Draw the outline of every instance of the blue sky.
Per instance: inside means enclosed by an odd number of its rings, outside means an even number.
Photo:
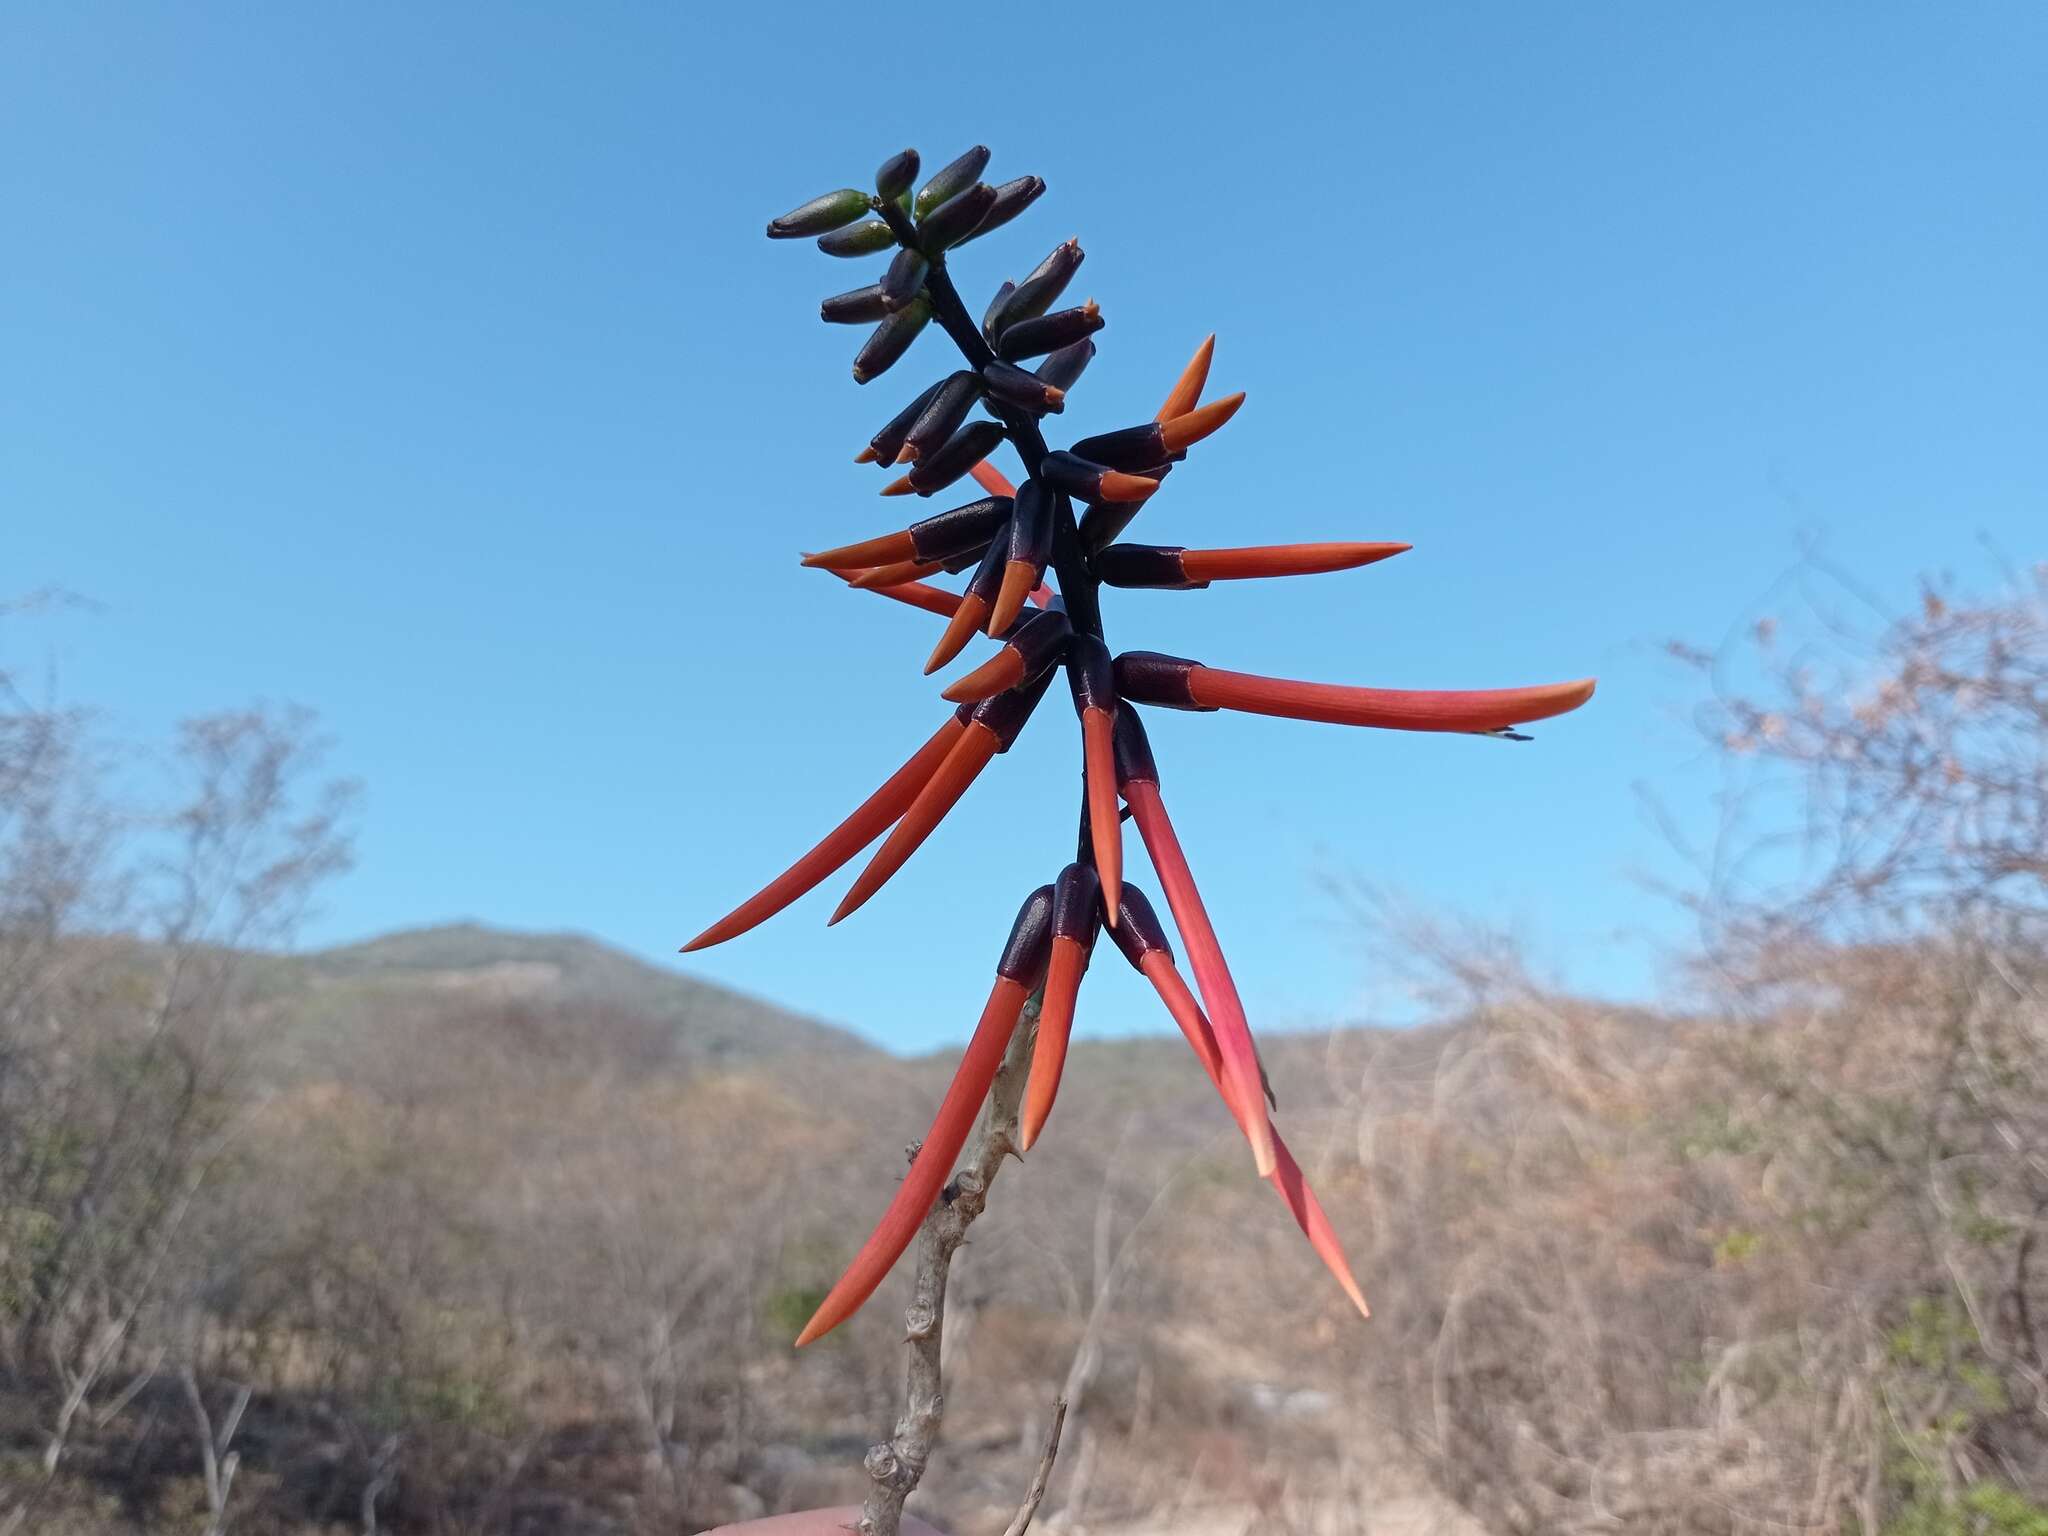
[[[915,143],[932,166],[981,140],[999,177],[1038,172],[1052,190],[1026,217],[957,261],[970,304],[1075,233],[1109,328],[1063,422],[1077,436],[1145,419],[1200,336],[1219,332],[1214,387],[1249,391],[1246,411],[1175,478],[1131,535],[1197,546],[1306,538],[1404,538],[1415,552],[1361,573],[1191,594],[1111,594],[1110,639],[1252,670],[1396,686],[1501,686],[1598,673],[1599,698],[1522,748],[1213,715],[1155,719],[1168,796],[1258,1025],[1303,1027],[1399,1003],[1323,881],[1363,874],[1442,908],[1517,927],[1575,985],[1640,994],[1684,928],[1633,876],[1672,867],[1638,794],[1649,785],[1704,830],[1712,792],[1664,639],[1718,643],[1813,539],[1879,595],[1904,602],[1922,569],[1983,570],[1980,537],[2022,562],[2046,554],[2048,10],[2021,4],[946,7],[912,34],[903,7],[44,5],[0,13],[0,592],[60,584],[99,607],[0,633],[0,648],[140,737],[187,713],[263,697],[315,707],[368,790],[358,870],[330,893],[311,942],[460,917],[592,932],[656,960],[779,869],[893,768],[944,712],[918,668],[935,621],[797,569],[795,552],[884,530],[898,511],[852,452],[950,357],[936,328],[896,370],[862,390],[847,373],[857,334],[817,323],[814,305],[865,269],[760,237],[763,220]],[[911,866],[849,924],[823,928],[840,882],[691,968],[913,1049],[965,1035],[1017,900],[1068,856],[1076,795],[1072,716],[1059,698]],[[1108,953],[1083,1021],[1097,1031],[1151,1026],[1146,1002]]]

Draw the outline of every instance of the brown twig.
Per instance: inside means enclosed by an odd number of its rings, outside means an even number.
[[[1055,1464],[1068,1405],[1063,1397],[1056,1400],[1042,1453],[1026,1496],[1017,1513],[1003,1536],[1025,1536],[1048,1487]]]
[[[1038,1019],[1039,999],[1036,995],[1025,1006],[993,1084],[980,1131],[969,1147],[966,1162],[925,1218],[915,1246],[913,1294],[906,1312],[906,1342],[909,1347],[904,1408],[891,1439],[871,1447],[864,1463],[873,1485],[864,1503],[857,1527],[860,1536],[898,1536],[904,1504],[922,1477],[943,1425],[944,1401],[940,1361],[946,1293],[951,1261],[972,1223],[984,1210],[988,1190],[1006,1157],[1014,1154],[1021,1106]]]

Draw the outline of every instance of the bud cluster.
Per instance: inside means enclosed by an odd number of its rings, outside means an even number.
[[[1161,797],[1160,775],[1136,706],[1239,711],[1348,724],[1521,739],[1514,726],[1570,711],[1592,696],[1592,680],[1476,693],[1393,690],[1255,676],[1147,651],[1111,653],[1099,607],[1102,586],[1193,590],[1224,581],[1332,572],[1364,566],[1408,550],[1403,543],[1325,542],[1204,550],[1116,541],[1191,451],[1237,414],[1242,392],[1203,403],[1215,338],[1203,342],[1151,420],[1050,447],[1044,433],[1091,361],[1105,318],[1095,299],[1057,309],[1085,258],[1077,240],[1062,242],[1020,280],[1001,282],[977,326],[954,287],[948,257],[1017,217],[1046,190],[1034,175],[992,185],[982,179],[991,153],[978,145],[919,183],[918,152],[893,154],[876,172],[872,193],[849,187],[808,201],[767,225],[770,238],[812,237],[832,257],[889,256],[876,280],[822,301],[825,321],[873,326],[852,363],[860,385],[886,374],[935,320],[964,361],[919,393],[868,441],[855,460],[903,470],[881,494],[931,497],[971,475],[984,495],[890,531],[803,557],[803,562],[946,619],[924,671],[939,671],[985,634],[997,649],[941,691],[955,712],[870,798],[778,878],[684,948],[694,950],[735,937],[775,914],[881,840],[830,920],[838,923],[873,897],[1025,727],[1056,676],[1065,675],[1080,727],[1083,792],[1076,852],[1054,881],[1027,896],[1000,955],[988,1001],[931,1129],[878,1226],[797,1340],[801,1345],[835,1327],[863,1304],[905,1249],[959,1154],[1030,997],[1041,997],[1019,1140],[1028,1151],[1053,1108],[1079,991],[1102,929],[1160,997],[1300,1228],[1361,1314],[1366,1304],[1326,1216],[1272,1123],[1272,1101],[1239,993]],[[1151,901],[1122,875],[1124,818],[1135,825],[1188,958],[1189,985]],[[1023,466],[1016,484],[990,458],[1006,444]],[[957,592],[926,581],[940,574],[966,574]]]

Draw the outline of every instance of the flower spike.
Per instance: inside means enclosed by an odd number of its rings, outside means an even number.
[[[1057,609],[1038,611],[1007,632],[1004,644],[995,656],[946,688],[941,697],[952,703],[976,703],[1030,680],[1060,660],[1073,633],[1066,615]]]
[[[1019,1151],[1028,1151],[1036,1140],[1052,1108],[1061,1078],[1078,991],[1090,960],[1100,925],[1102,890],[1095,871],[1084,863],[1068,864],[1053,887],[1050,956],[1033,1055],[1020,1122]]]
[[[1275,1164],[1261,1069],[1243,1006],[1203,902],[1160,797],[1157,768],[1141,722],[1134,710],[1123,710],[1117,720],[1119,788],[1132,813],[1187,950],[1196,981],[1216,1027],[1226,1093],[1245,1128],[1261,1176],[1271,1175]]]
[[[1104,316],[1093,300],[1059,308],[1084,258],[1078,240],[1063,241],[1020,281],[1000,283],[975,329],[946,253],[1003,225],[1045,192],[1037,176],[987,184],[988,149],[977,145],[912,190],[921,162],[911,150],[882,162],[872,192],[833,192],[774,221],[775,236],[813,235],[828,255],[886,255],[881,280],[823,302],[825,318],[875,326],[854,367],[862,383],[894,364],[934,316],[962,357],[870,439],[859,460],[906,466],[882,494],[929,496],[971,474],[982,497],[895,530],[803,557],[804,563],[946,620],[925,671],[952,663],[981,629],[999,644],[943,690],[959,711],[894,777],[791,870],[691,945],[693,949],[745,930],[866,848],[870,855],[830,919],[835,924],[862,906],[909,860],[1025,725],[1058,669],[1065,673],[1080,725],[1083,770],[1080,849],[1053,886],[1036,891],[1017,921],[974,1035],[922,1149],[880,1222],[802,1333],[801,1344],[838,1325],[876,1289],[944,1188],[1033,987],[1043,985],[1038,1027],[1015,1134],[1024,1148],[1041,1138],[1066,1066],[1079,988],[1103,927],[1166,1006],[1298,1227],[1362,1315],[1367,1306],[1326,1214],[1280,1134],[1245,1009],[1161,792],[1139,707],[1241,711],[1350,724],[1527,740],[1514,724],[1567,712],[1591,697],[1592,680],[1488,692],[1425,692],[1352,687],[1238,673],[1139,649],[1112,655],[1103,626],[1103,591],[1119,587],[1191,590],[1219,582],[1352,570],[1407,550],[1406,543],[1325,542],[1214,548],[1118,543],[1149,497],[1243,406],[1242,392],[1206,402],[1216,336],[1203,339],[1149,422],[1050,444],[1045,438],[1095,354]],[[1177,965],[1158,911],[1124,876],[1123,817],[1136,822],[1186,958]],[[956,593],[923,581],[939,572],[970,573]],[[989,457],[1005,442],[1023,468],[998,468]],[[989,1141],[975,1156],[982,1171],[999,1144]]]
[[[1067,673],[1083,736],[1085,789],[1093,860],[1102,885],[1104,917],[1114,928],[1121,903],[1122,869],[1121,819],[1118,809],[1118,780],[1114,751],[1114,727],[1119,712],[1109,649],[1096,636],[1076,633],[1068,642]]]
[[[1048,670],[1032,681],[970,707],[966,728],[917,794],[827,923],[835,925],[860,907],[911,857],[993,758],[1009,749],[1046,689],[1051,674]]]
[[[1361,567],[1405,552],[1412,547],[1404,543],[1361,543],[1354,542],[1260,546],[1196,551],[1177,546],[1113,544],[1096,552],[1090,559],[1090,568],[1102,582],[1115,587],[1190,590],[1206,587],[1212,581],[1326,573]]]
[[[980,1019],[930,1128],[876,1228],[799,1335],[795,1344],[800,1348],[837,1327],[865,1303],[909,1245],[919,1225],[945,1185],[995,1077],[1026,1002],[1046,964],[1054,890],[1049,886],[1034,890],[1017,917]]]
[[[898,820],[967,729],[964,711],[956,712],[902,767],[836,828],[767,887],[685,945],[681,952],[694,952],[736,937],[776,914],[823,881]]]
[[[1040,585],[1051,554],[1055,510],[1052,497],[1042,481],[1028,480],[1017,494],[1009,527],[1002,582],[985,624],[990,635],[1003,632],[1015,621],[1029,595]]]
[[[1470,691],[1427,691],[1374,689],[1280,679],[1214,669],[1186,659],[1147,652],[1125,652],[1116,659],[1116,676],[1119,695],[1136,702],[1201,711],[1223,709],[1340,724],[1420,731],[1489,733],[1566,713],[1583,705],[1595,692],[1595,679],[1514,689]]]
[[[1216,337],[1212,332],[1199,346],[1166,398],[1155,419],[1162,422],[1193,410],[1198,403],[1209,373]]]

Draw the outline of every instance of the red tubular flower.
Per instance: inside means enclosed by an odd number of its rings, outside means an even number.
[[[1083,737],[1085,788],[1092,852],[1102,888],[1105,919],[1114,928],[1121,903],[1122,863],[1121,826],[1113,733],[1119,711],[1114,687],[1112,663],[1107,647],[1095,635],[1075,634],[1068,640],[1067,671]]]
[[[1012,514],[1012,499],[1008,493],[986,497],[915,522],[904,529],[801,558],[805,567],[822,567],[839,571],[856,571],[903,562],[919,562],[942,566],[960,556],[974,554],[984,549]]]
[[[1328,542],[1202,550],[1138,544],[1114,544],[1097,551],[1090,566],[1104,583],[1115,587],[1190,590],[1207,586],[1210,582],[1336,572],[1371,564],[1408,551],[1413,546],[1403,543]]]
[[[873,1292],[940,1194],[1033,986],[1044,978],[1038,1033],[1016,1133],[1024,1148],[1041,1138],[1064,1072],[1079,988],[1102,926],[1163,1001],[1302,1232],[1362,1315],[1367,1306],[1328,1218],[1276,1128],[1247,1014],[1165,804],[1137,707],[1238,711],[1418,731],[1490,734],[1577,708],[1593,694],[1591,680],[1480,693],[1370,689],[1241,674],[1154,652],[1109,650],[1101,611],[1104,588],[1198,589],[1210,583],[1352,570],[1407,550],[1402,543],[1327,542],[1203,549],[1115,542],[1171,474],[1243,406],[1242,391],[1205,403],[1216,337],[1201,342],[1150,421],[1054,445],[1045,438],[1092,358],[1106,317],[1095,301],[1053,312],[1084,258],[1077,241],[1064,242],[1018,282],[1002,282],[976,327],[948,268],[960,245],[1002,225],[1045,190],[1038,177],[986,185],[987,148],[977,145],[909,195],[920,161],[908,150],[884,163],[873,195],[846,189],[801,205],[769,227],[776,237],[815,236],[829,255],[893,255],[880,281],[825,301],[827,318],[877,324],[855,370],[863,382],[898,362],[925,331],[943,332],[962,354],[951,372],[898,411],[858,457],[912,466],[883,493],[930,495],[970,473],[986,495],[901,529],[804,557],[804,563],[947,619],[925,671],[947,666],[982,628],[1002,642],[996,653],[943,690],[961,712],[834,832],[771,885],[686,947],[702,948],[758,923],[880,839],[830,921],[858,910],[898,871],[1025,724],[1058,667],[1065,669],[1079,721],[1083,791],[1077,847],[1055,886],[1036,892],[1015,926],[988,1003],[924,1146],[877,1228],[802,1334],[801,1344],[839,1324]],[[1184,977],[1152,905],[1123,875],[1122,818],[1126,806],[1148,851],[1187,957]],[[1002,444],[1024,465],[1019,487],[988,458]],[[922,580],[973,569],[956,592]]]
[[[985,624],[992,636],[1008,628],[1017,618],[1030,594],[1039,586],[1051,555],[1054,509],[1053,497],[1041,481],[1032,478],[1017,492],[1009,522],[1001,583]]]
[[[1190,1045],[1218,1093],[1243,1130],[1246,1125],[1225,1085],[1221,1055],[1211,1024],[1174,965],[1157,918],[1141,891],[1128,886],[1124,921],[1117,930],[1117,946],[1153,986]],[[1311,1245],[1363,1317],[1371,1312],[1330,1222],[1277,1129],[1273,1131],[1275,1167],[1268,1177]]]
[[[848,584],[859,590],[871,590],[896,586],[942,573],[946,563],[938,561],[926,562],[912,559],[851,573]]]
[[[974,1032],[931,1127],[877,1227],[795,1341],[799,1348],[835,1328],[863,1304],[899,1258],[942,1189],[1004,1056],[1024,1004],[1045,973],[1050,945],[1053,886],[1044,886],[1033,892],[1019,912],[997,968],[997,976]]]
[[[1279,679],[1215,669],[1186,659],[1148,652],[1125,652],[1115,660],[1118,691],[1126,699],[1173,708],[1205,711],[1223,709],[1331,723],[1420,731],[1491,732],[1563,714],[1580,707],[1594,695],[1594,679],[1514,689],[1467,691],[1428,691],[1373,689]]]
[[[946,629],[928,657],[923,671],[928,675],[951,663],[981,628],[996,599],[1007,562],[1007,538],[1000,534],[990,544],[963,593],[959,605]]]
[[[914,607],[918,607],[942,617],[951,618],[957,611],[961,602],[960,596],[916,581],[911,581],[890,587],[866,589]],[[834,572],[851,585],[853,572]]]
[[[1116,754],[1119,788],[1130,808],[1186,946],[1191,967],[1216,1028],[1226,1096],[1245,1127],[1260,1175],[1271,1175],[1276,1162],[1258,1058],[1237,989],[1159,793],[1158,771],[1143,727],[1134,711],[1123,711],[1116,725]]]
[[[753,928],[815,887],[898,820],[967,732],[967,711],[957,711],[908,761],[842,823],[767,887],[681,948],[683,952],[693,952],[723,942]]]
[[[1206,384],[1212,360],[1216,337],[1212,332],[1199,346],[1161,406],[1155,419],[1161,422],[1185,414],[1194,409]]]
[[[1026,1094],[1020,1117],[1019,1150],[1028,1151],[1036,1140],[1052,1108],[1061,1079],[1078,991],[1090,960],[1099,928],[1103,890],[1094,869],[1078,861],[1065,867],[1054,887],[1050,957]]]
[[[929,777],[828,921],[835,925],[860,907],[909,859],[993,758],[1009,749],[1047,687],[1052,673],[1048,670],[1033,681],[969,707],[965,729]]]

